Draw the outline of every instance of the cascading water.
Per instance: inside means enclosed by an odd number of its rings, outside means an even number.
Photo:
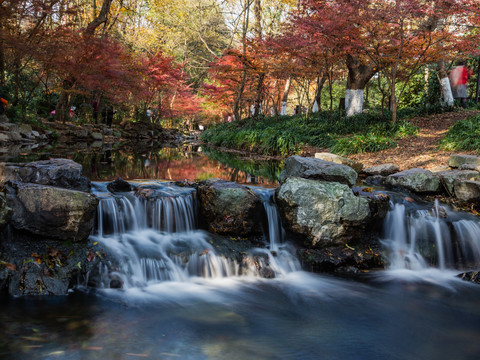
[[[196,278],[220,278],[240,276],[259,276],[266,265],[278,276],[293,271],[301,270],[297,259],[291,254],[287,245],[283,243],[283,231],[273,200],[273,191],[266,189],[257,190],[264,200],[268,221],[269,246],[271,250],[265,249],[254,249],[248,257],[240,262],[217,253],[207,232],[196,230],[196,194],[194,189],[174,186],[166,183],[150,182],[137,185],[135,192],[112,194],[107,191],[104,184],[95,184],[94,190],[100,201],[97,212],[96,228],[93,237],[115,258],[108,270],[105,265],[101,282],[104,288],[112,287],[112,280],[124,288],[144,287],[164,281],[186,282]]]
[[[432,208],[417,208],[407,202],[392,204],[392,208],[386,218],[384,228],[384,243],[388,250],[389,270],[410,270],[417,271],[429,269],[433,267],[443,271],[448,270],[480,267],[480,222],[474,218],[463,219],[454,211],[448,210],[436,201]]]

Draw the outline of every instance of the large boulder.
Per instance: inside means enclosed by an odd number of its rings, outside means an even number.
[[[7,191],[7,205],[13,209],[11,224],[15,229],[50,238],[68,241],[83,241],[87,239],[93,227],[95,211],[99,200],[91,194],[84,192],[49,186],[26,183],[9,183],[6,185]]]
[[[480,181],[469,181],[455,180],[454,185],[454,194],[456,198],[462,201],[469,202],[473,202],[477,203],[480,202]]]
[[[367,168],[362,171],[369,176],[386,176],[399,172],[400,168],[397,165],[388,163],[390,164],[385,164]]]
[[[386,178],[384,183],[389,186],[397,188],[404,188],[416,193],[427,194],[438,194],[442,192],[443,188],[440,176],[437,175],[428,170],[419,168],[414,168],[390,175]]]
[[[285,160],[285,170],[280,174],[279,181],[282,185],[289,177],[296,177],[314,180],[321,180],[329,182],[336,182],[352,186],[355,184],[358,176],[357,172],[349,166],[319,159],[296,156],[292,156]]]
[[[452,154],[449,159],[448,165],[453,168],[458,168],[464,165],[468,165],[479,166],[480,164],[480,157],[472,155]]]
[[[245,236],[253,233],[257,230],[262,218],[263,210],[263,205],[259,197],[250,189],[241,185],[223,180],[217,179],[209,179],[198,183],[197,192],[199,202],[200,216],[207,222],[209,231],[220,234],[228,234],[241,236]]]
[[[479,181],[480,179],[480,173],[476,171],[472,170],[450,170],[446,171],[441,171],[436,173],[436,175],[440,176],[442,182],[448,194],[453,195],[454,191],[454,184],[456,180]]]
[[[386,211],[373,210],[370,203],[378,201],[364,196],[355,196],[352,190],[346,185],[338,183],[312,180],[294,177],[289,177],[277,190],[276,199],[285,228],[293,233],[306,237],[306,246],[319,248],[327,246],[344,244],[352,239],[361,237],[366,229],[374,223],[379,223],[379,219],[386,214]]]
[[[343,157],[342,156],[330,153],[315,153],[315,158],[318,159],[348,166],[352,168],[358,173],[362,172],[364,165],[360,162]]]
[[[54,186],[69,189],[84,191],[90,191],[91,184],[89,179],[82,175],[82,166],[74,161],[67,159],[50,159],[52,160],[39,161],[27,163],[0,163],[0,185],[2,186],[8,181],[15,181],[20,182]]]

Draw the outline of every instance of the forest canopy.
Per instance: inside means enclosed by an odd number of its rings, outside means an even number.
[[[365,107],[390,108],[395,122],[397,107],[424,105],[453,106],[447,77],[456,60],[466,60],[471,67],[477,68],[479,51],[480,2],[476,0],[248,0],[91,0],[0,0],[0,96],[9,100],[8,116],[18,122],[51,117],[58,121],[68,121],[72,107],[79,121],[95,122],[94,113],[105,106],[114,106],[122,118],[137,121],[145,118],[148,109],[153,114],[152,121],[176,124],[186,119],[207,123],[262,115],[283,115],[297,111],[315,112],[327,107],[331,112],[343,98],[347,116],[362,112]]]

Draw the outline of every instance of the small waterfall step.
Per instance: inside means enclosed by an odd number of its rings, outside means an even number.
[[[384,227],[384,244],[388,250],[389,268],[396,270],[404,269],[415,270],[423,270],[433,267],[443,270],[480,268],[480,221],[474,217],[448,209],[446,206],[441,206],[437,200],[431,208],[419,207],[405,203],[394,203],[385,220]]]

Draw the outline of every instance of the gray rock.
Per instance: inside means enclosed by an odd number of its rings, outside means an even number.
[[[472,155],[452,154],[449,159],[448,165],[453,168],[457,168],[464,164],[479,165],[480,165],[480,157]]]
[[[60,187],[68,189],[72,189],[82,191],[90,191],[91,184],[89,179],[82,175],[82,166],[69,159],[54,159],[27,163],[0,163],[0,185],[2,186],[8,181],[15,181]]]
[[[385,164],[372,167],[371,167],[364,169],[364,173],[370,176],[376,176],[378,175],[383,176],[387,176],[396,173],[400,170],[398,166],[394,164]]]
[[[200,216],[205,220],[209,227],[209,231],[220,234],[230,234],[243,236],[251,234],[257,230],[263,214],[263,205],[259,197],[250,189],[244,186],[234,183],[218,179],[209,179],[199,183],[197,190],[197,194],[199,202]]]
[[[83,241],[87,239],[93,227],[94,217],[98,201],[96,197],[89,193],[49,186],[25,183],[8,183],[12,185],[7,185],[7,204],[13,211],[11,223],[15,229],[50,238],[68,241]]]
[[[277,190],[276,199],[284,225],[290,232],[307,237],[308,247],[323,247],[333,245],[343,244],[356,237],[361,237],[365,229],[376,220],[370,208],[371,198],[355,196],[351,189],[346,185],[338,183],[318,181],[294,177],[289,177]]]
[[[471,164],[463,164],[458,167],[459,170],[471,170],[475,171],[480,172],[480,163],[479,165]]]
[[[103,134],[99,132],[92,132],[91,135],[92,139],[96,141],[102,141],[103,139]]]
[[[480,201],[480,182],[476,181],[466,181],[456,180],[454,183],[454,193],[455,197],[462,201],[471,202],[476,202]]]
[[[0,133],[0,142],[2,143],[6,143],[10,141],[10,137],[6,134],[4,133]]]
[[[346,158],[335,154],[329,153],[316,153],[314,157],[318,159],[348,166],[352,168],[358,173],[363,172],[361,171],[365,168],[363,164],[357,161]]]
[[[306,179],[319,180],[333,182],[337,182],[351,186],[355,184],[358,176],[357,172],[348,166],[318,159],[295,156],[291,156],[285,160],[285,170],[280,175],[279,180],[280,184],[284,183],[289,177],[298,177]]]
[[[419,168],[415,168],[389,175],[385,180],[385,184],[392,187],[397,187],[404,188],[416,193],[433,194],[438,194],[442,192],[443,188],[441,183],[440,176],[437,175],[428,170]]]
[[[448,171],[441,171],[436,173],[436,175],[440,176],[442,182],[448,194],[453,195],[454,191],[454,184],[455,180],[459,180],[480,181],[480,173],[476,171],[470,170],[450,170]]]
[[[36,137],[40,137],[40,133],[38,131],[32,130],[31,134],[35,137],[38,138]]]
[[[10,220],[12,215],[12,209],[8,206],[6,200],[4,192],[0,192],[0,228],[2,228],[9,223]]]

